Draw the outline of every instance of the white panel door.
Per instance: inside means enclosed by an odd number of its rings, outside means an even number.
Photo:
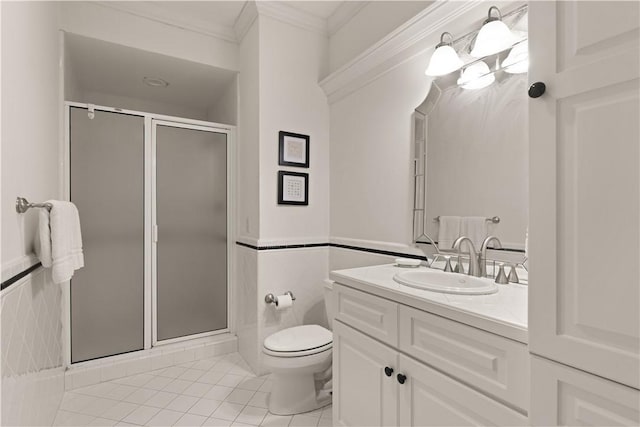
[[[529,322],[530,352],[639,388],[640,316],[640,211],[639,48],[640,2],[607,1],[530,2],[529,39],[531,59],[530,82],[545,82],[547,89],[542,97],[530,100],[530,253]]]
[[[345,325],[338,321],[334,321],[333,366],[333,417],[335,425],[346,426],[397,426],[397,384],[396,376],[398,357],[396,350],[386,346]],[[390,368],[393,372],[388,370],[389,376],[385,372],[385,368]]]
[[[532,374],[532,397],[530,418],[533,426],[635,426],[640,425],[640,391],[542,358],[533,356],[531,364]]]
[[[425,365],[400,354],[400,373],[407,377],[404,383],[398,386],[399,396],[399,407],[400,425],[405,426],[492,426],[496,425],[511,426],[517,426],[528,425],[528,418],[524,415],[449,377]]]

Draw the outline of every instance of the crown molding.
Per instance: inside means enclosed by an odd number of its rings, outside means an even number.
[[[345,1],[337,8],[327,20],[327,25],[328,35],[331,36],[341,29],[345,25],[365,7],[371,1]]]
[[[469,2],[447,1],[441,1],[435,2],[355,58],[319,82],[327,97],[330,104],[334,103],[353,92],[370,83],[391,70],[415,56],[435,47],[443,30],[458,33],[482,20],[486,14],[486,3],[480,0],[467,1]],[[514,2],[498,2],[502,4],[513,4]]]
[[[258,10],[258,14],[270,17],[306,30],[316,32],[327,37],[327,20],[298,9],[283,1],[258,0],[254,2]]]
[[[253,23],[258,16],[258,12],[257,7],[255,1],[246,1],[242,9],[235,22],[233,27],[236,39],[239,44],[243,39],[251,27]]]
[[[299,9],[285,1],[255,0],[246,1],[233,26],[228,26],[210,23],[205,21],[184,20],[150,7],[148,2],[128,1],[120,1],[116,2],[103,0],[93,2],[100,6],[146,19],[234,43],[240,43],[255,20],[259,15],[267,16],[303,29],[311,31],[327,36],[337,31],[356,15],[370,1],[345,1],[328,19],[324,19]]]
[[[174,16],[170,16],[153,10],[146,2],[128,1],[121,2],[103,1],[96,1],[95,3],[101,6],[140,17],[164,24],[176,27],[231,42],[236,44],[237,40],[236,33],[233,28],[227,26],[215,24],[203,21],[198,23],[179,19]]]

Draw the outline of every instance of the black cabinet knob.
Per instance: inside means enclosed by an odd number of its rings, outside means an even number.
[[[391,377],[394,371],[394,369],[390,367],[386,367],[385,366],[384,371],[387,377]]]
[[[533,98],[537,98],[541,96],[545,93],[546,89],[546,87],[545,83],[541,82],[535,82],[529,87],[528,92],[529,97]]]
[[[404,374],[399,373],[397,376],[397,379],[400,384],[404,384],[407,378]]]

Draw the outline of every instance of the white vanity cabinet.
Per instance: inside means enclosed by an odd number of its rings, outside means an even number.
[[[333,390],[334,424],[348,426],[364,426],[527,425],[528,392],[529,384],[528,355],[526,345],[456,322],[336,283],[334,287],[334,341]]]

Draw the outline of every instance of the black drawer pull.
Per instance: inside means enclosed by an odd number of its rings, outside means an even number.
[[[394,371],[394,369],[390,367],[385,367],[384,370],[385,374],[387,377],[391,377]]]
[[[404,384],[405,383],[407,378],[406,375],[400,373],[397,375],[397,379],[400,384]]]

